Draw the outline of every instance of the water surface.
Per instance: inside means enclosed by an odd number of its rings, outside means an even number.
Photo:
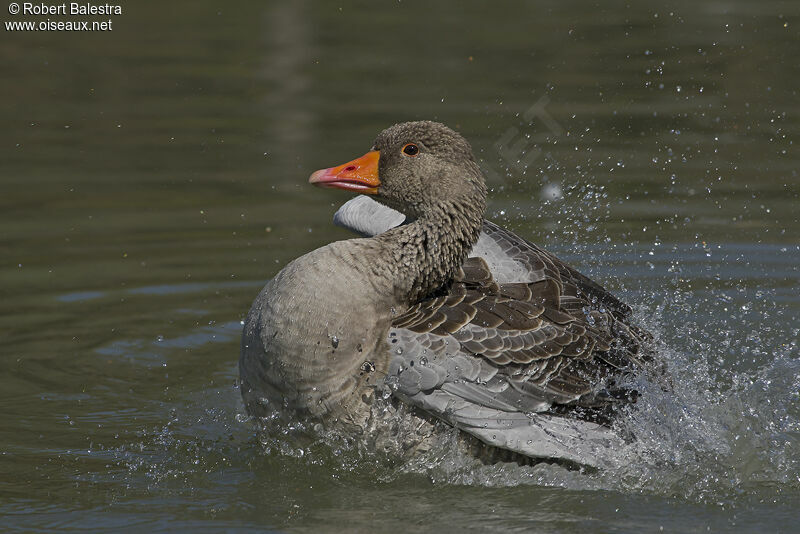
[[[800,130],[800,7],[792,2],[638,2],[626,7],[582,2],[432,4],[405,0],[397,3],[241,2],[235,6],[201,1],[125,5],[111,33],[5,33],[0,44],[0,120],[0,399],[0,516],[4,530],[210,531],[259,529],[285,531],[534,530],[546,532],[735,531],[792,531],[800,504],[799,194],[797,137]],[[677,384],[674,396],[652,391],[628,417],[642,437],[630,461],[604,473],[569,472],[553,466],[479,465],[444,448],[412,465],[400,465],[335,443],[299,445],[280,435],[258,437],[243,412],[235,384],[241,322],[260,286],[292,258],[348,234],[329,223],[344,194],[307,187],[312,170],[344,162],[368,150],[376,133],[395,121],[434,118],[459,129],[472,143],[492,186],[489,216],[566,259],[632,304],[640,321],[655,333]]]

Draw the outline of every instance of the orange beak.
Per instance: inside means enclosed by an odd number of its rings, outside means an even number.
[[[309,177],[309,183],[324,187],[337,188],[364,194],[376,194],[380,183],[378,172],[378,165],[380,152],[376,150],[367,153],[361,157],[336,167],[316,171]]]

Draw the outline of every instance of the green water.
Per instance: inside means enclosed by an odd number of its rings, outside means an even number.
[[[0,426],[0,530],[101,531],[460,531],[625,532],[791,532],[800,518],[800,295],[800,201],[798,135],[800,131],[800,3],[747,1],[609,4],[588,2],[430,3],[405,1],[384,3],[264,2],[140,2],[125,4],[110,33],[4,32],[0,41]],[[307,186],[309,173],[363,154],[381,129],[399,120],[437,119],[461,131],[472,143],[492,186],[489,216],[565,258],[633,304],[642,322],[657,334],[675,376],[676,392],[670,399],[653,392],[632,415],[646,453],[615,473],[577,473],[548,467],[479,466],[444,449],[417,466],[397,466],[319,443],[299,450],[278,436],[260,440],[244,414],[236,385],[240,324],[257,292],[288,260],[348,234],[330,225],[331,215],[348,196]],[[4,4],[1,21],[43,19],[8,15]]]

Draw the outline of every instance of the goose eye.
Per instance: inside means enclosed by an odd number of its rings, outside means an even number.
[[[404,146],[402,150],[403,153],[409,156],[415,156],[418,154],[419,150],[418,146],[413,143],[409,143],[405,145]]]

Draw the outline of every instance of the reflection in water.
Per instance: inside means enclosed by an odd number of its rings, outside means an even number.
[[[165,360],[166,352],[172,349],[178,349],[189,350],[201,347],[210,343],[224,343],[228,344],[240,336],[242,324],[239,320],[223,324],[197,328],[194,332],[175,338],[166,338],[160,334],[153,340],[118,340],[107,346],[100,347],[94,350],[101,355],[127,358],[138,361],[157,360]]]
[[[169,295],[191,293],[195,293],[211,289],[227,289],[262,286],[262,282],[240,281],[242,282],[202,283],[168,284],[164,285],[137,287],[120,292],[134,295]],[[108,296],[108,292],[94,291],[79,291],[57,296],[56,299],[62,302],[71,302],[91,300]]]
[[[285,165],[291,166],[293,162],[287,155],[299,153],[312,144],[311,130],[315,127],[316,119],[307,104],[311,82],[308,71],[312,58],[311,52],[312,36],[310,25],[310,7],[305,0],[294,2],[275,2],[264,13],[263,49],[267,51],[263,58],[263,64],[259,69],[259,76],[266,81],[266,92],[263,97],[265,109],[269,109],[269,119],[266,124],[269,130],[269,138],[281,146],[290,149],[283,153],[274,149],[267,152],[270,157],[277,158]],[[287,175],[286,180],[295,180]]]

